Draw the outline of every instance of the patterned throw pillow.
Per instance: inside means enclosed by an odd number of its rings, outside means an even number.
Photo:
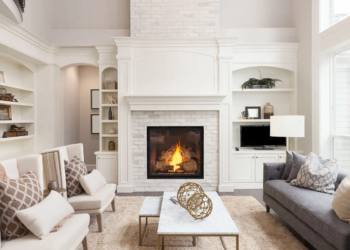
[[[70,198],[78,195],[84,192],[84,191],[80,183],[80,179],[87,174],[87,168],[85,164],[81,159],[76,156],[74,156],[72,160],[69,162],[65,162],[65,170],[66,176],[67,192],[68,198]]]
[[[325,161],[324,165],[320,160],[317,155],[311,152],[307,157],[305,164],[301,167],[299,171],[296,179],[292,180],[290,184],[294,186],[305,188],[325,193],[334,194],[335,190],[335,183],[337,178],[338,172],[338,166],[336,161],[334,160]]]
[[[1,237],[6,240],[10,240],[22,237],[28,233],[28,229],[21,223],[17,216],[15,216],[16,211],[26,209],[31,207],[43,200],[43,194],[40,185],[35,176],[33,172],[28,173],[23,175],[18,179],[12,179],[5,181],[0,181],[0,202],[1,200],[0,210]]]

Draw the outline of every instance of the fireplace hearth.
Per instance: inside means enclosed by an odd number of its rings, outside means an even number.
[[[150,179],[203,179],[204,177],[203,148],[204,128],[191,126],[182,127],[166,126],[162,126],[160,127],[147,127],[147,178]]]

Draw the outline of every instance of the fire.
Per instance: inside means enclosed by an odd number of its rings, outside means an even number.
[[[180,143],[176,145],[176,149],[172,157],[172,159],[169,165],[173,165],[174,167],[174,171],[175,171],[180,168],[178,165],[179,164],[183,162],[183,156],[182,158]]]

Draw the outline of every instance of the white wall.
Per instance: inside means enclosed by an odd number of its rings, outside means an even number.
[[[312,151],[312,14],[312,2],[303,0],[291,0],[292,18],[292,22],[296,29],[299,44],[298,55],[298,71],[297,86],[298,90],[297,95],[297,114],[305,116],[305,138],[298,139],[298,149],[303,151],[306,154]]]

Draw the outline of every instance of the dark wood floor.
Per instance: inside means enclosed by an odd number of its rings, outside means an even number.
[[[266,205],[263,201],[263,193],[262,189],[236,189],[233,193],[229,192],[219,192],[218,194],[221,196],[252,196],[256,199],[264,206]],[[136,192],[132,193],[118,193],[115,195],[120,196],[163,196],[163,192]],[[274,217],[289,230],[292,232],[295,237],[301,241],[302,241],[302,237],[297,233],[286,223],[272,210],[271,209],[270,214]],[[314,249],[310,244],[306,243],[306,245],[309,249],[314,250]]]

